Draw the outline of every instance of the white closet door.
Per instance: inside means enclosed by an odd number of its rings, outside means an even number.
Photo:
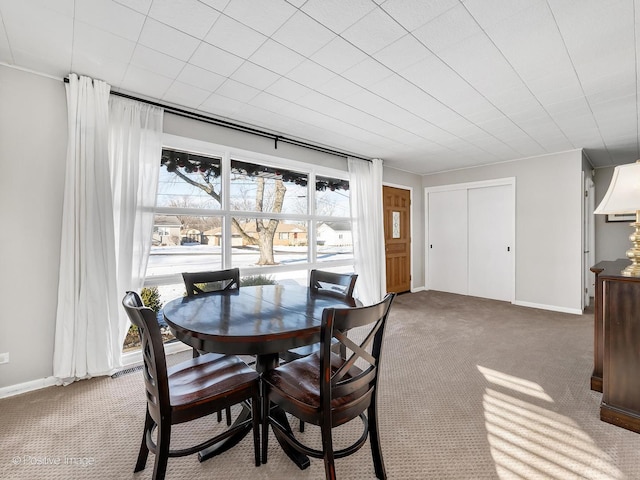
[[[488,187],[468,189],[469,240],[468,247],[468,262],[469,278],[468,289],[469,295],[506,301],[511,301],[513,296],[513,269],[514,247],[511,243],[513,238],[514,219],[513,204],[513,185],[501,185]]]
[[[432,192],[428,193],[428,243],[427,247],[428,257],[428,281],[429,289],[461,294],[467,294],[467,190],[451,190],[450,191]]]

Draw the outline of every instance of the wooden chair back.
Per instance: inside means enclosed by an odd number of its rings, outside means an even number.
[[[310,273],[310,288],[313,293],[332,296],[338,298],[348,300],[353,300],[353,293],[358,274],[337,273],[313,269]]]
[[[186,289],[187,296],[191,296],[199,294],[225,290],[238,289],[240,284],[239,268],[222,270],[186,273],[182,274]]]
[[[355,418],[370,406],[375,395],[379,376],[379,365],[382,352],[384,331],[389,313],[395,294],[390,293],[380,302],[370,306],[350,308],[329,308],[324,310],[321,328],[320,371],[320,392],[321,408],[325,413],[325,417],[331,420],[331,427],[335,427]],[[358,344],[344,332],[368,325],[367,333]],[[343,346],[341,360],[336,364],[335,344],[336,340]],[[349,397],[349,405],[332,405],[332,400]],[[338,363],[340,368],[335,368]]]
[[[137,326],[141,343],[141,350],[143,358],[143,374],[149,413],[155,422],[159,423],[163,416],[168,416],[170,411],[169,388],[167,373],[167,368],[162,336],[155,312],[149,308],[144,306],[140,297],[136,292],[128,291],[123,299],[122,303],[129,318],[133,324]]]

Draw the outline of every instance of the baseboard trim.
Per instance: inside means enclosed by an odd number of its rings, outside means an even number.
[[[21,394],[30,392],[51,386],[56,385],[57,381],[56,377],[51,376],[10,386],[0,388],[0,399],[10,397]]]
[[[5,387],[0,387],[0,399],[6,398],[57,385],[58,381],[56,377],[51,376]],[[140,350],[123,354],[123,367],[127,368],[138,363],[142,363],[142,355]],[[183,343],[178,341],[165,344],[165,354],[172,354],[191,349],[192,348]]]
[[[576,309],[543,304],[531,303],[533,302],[514,301],[513,304],[516,305],[531,308],[535,308],[539,309],[571,314],[582,315],[583,311],[580,309]]]

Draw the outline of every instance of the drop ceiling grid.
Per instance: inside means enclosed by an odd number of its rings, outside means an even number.
[[[637,138],[638,126],[637,99],[634,94],[625,98],[623,92],[630,93],[629,85],[637,84],[635,54],[636,47],[634,10],[631,2],[615,2],[605,5],[598,2],[588,3],[577,12],[573,9],[569,10],[562,2],[553,1],[551,5],[556,20],[579,79],[581,86],[606,150],[611,142],[621,138]],[[604,104],[597,101],[605,89],[609,98]],[[617,80],[608,79],[606,73],[614,70],[618,73]],[[624,58],[618,58],[619,52],[634,52]],[[598,32],[598,37],[593,35],[594,30]],[[622,90],[617,85],[623,85]],[[633,155],[638,156],[638,151]]]
[[[420,147],[420,158],[447,155],[451,162],[469,163],[465,155],[493,161],[583,147],[597,166],[623,161],[635,144],[638,158],[639,118],[637,80],[639,42],[634,27],[640,20],[637,1],[581,2],[567,0],[272,0],[264,10],[244,0],[0,0],[0,61],[64,78],[72,71],[108,81],[115,90],[242,121],[287,135],[291,126],[300,138],[326,144],[329,137],[353,151],[356,145],[372,156],[378,151],[405,159]],[[415,158],[416,171],[429,171]],[[347,132],[355,138],[350,149]]]

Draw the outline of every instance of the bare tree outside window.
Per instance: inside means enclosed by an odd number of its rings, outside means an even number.
[[[307,196],[308,174],[251,163],[233,159],[231,163],[231,187],[229,203],[231,209],[242,213],[231,218],[233,234],[241,236],[243,245],[257,247],[260,255],[256,265],[273,265],[277,263],[274,258],[274,240],[280,220],[272,218],[252,217],[251,212],[276,213],[308,213]],[[162,156],[162,166],[175,175],[174,179],[195,188],[199,193],[196,201],[188,196],[181,198],[174,198],[166,205],[189,208],[194,207],[199,203],[206,203],[205,197],[209,197],[217,208],[222,204],[220,174],[220,159],[165,149]],[[318,192],[348,190],[348,181],[322,177],[318,177],[315,187]],[[192,228],[205,231],[203,223],[207,217],[180,215],[180,221]],[[322,205],[322,211],[330,215],[336,210],[335,201],[328,197],[326,202]]]

